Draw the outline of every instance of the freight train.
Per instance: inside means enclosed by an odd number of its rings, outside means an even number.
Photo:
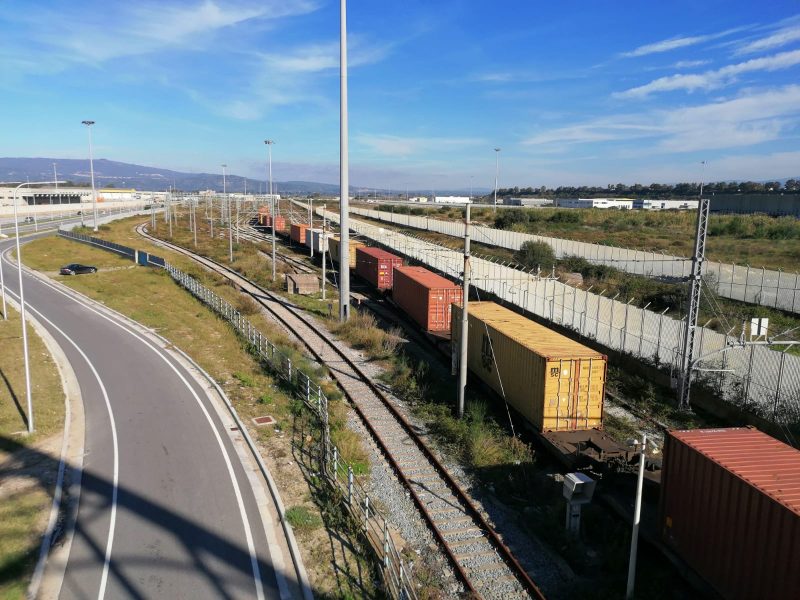
[[[657,543],[676,555],[724,598],[800,598],[800,462],[799,451],[753,428],[726,428],[666,432],[662,469],[651,471],[649,480],[660,484]],[[493,302],[471,302],[468,318],[468,370],[525,419],[526,423],[568,468],[593,467],[610,463],[631,465],[639,456],[630,447],[622,446],[602,433],[607,356]],[[386,295],[428,335],[451,337],[453,349],[460,338],[462,290],[452,282],[423,267],[403,266],[403,258],[351,239],[347,257],[358,275]],[[327,241],[331,258],[338,263],[343,255],[339,237],[331,236]],[[292,240],[305,244],[307,226],[292,227]],[[658,468],[661,460],[649,463]]]

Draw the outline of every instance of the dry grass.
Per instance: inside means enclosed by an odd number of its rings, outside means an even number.
[[[343,323],[332,323],[331,330],[354,347],[363,350],[371,359],[386,359],[392,357],[396,352],[402,338],[400,330],[395,327],[388,331],[379,328],[376,319],[370,314],[362,311],[354,310],[349,320]]]
[[[64,415],[64,394],[58,370],[43,342],[29,325],[28,335],[35,431],[34,435],[27,435],[27,402],[25,387],[20,315],[9,306],[9,320],[0,320],[0,414],[0,464],[5,471],[0,487],[0,598],[24,598],[27,584],[34,565],[51,497],[50,485],[44,486],[39,481],[52,481],[52,461],[41,461],[38,466],[30,466],[24,473],[16,471],[13,461],[23,449],[11,454],[18,444],[40,448],[42,443],[55,436],[63,429]]]

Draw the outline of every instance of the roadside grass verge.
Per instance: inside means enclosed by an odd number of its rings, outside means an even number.
[[[23,599],[38,554],[40,539],[46,523],[61,442],[60,436],[64,423],[64,393],[58,370],[44,343],[31,326],[27,329],[30,363],[35,432],[31,435],[27,435],[27,402],[25,384],[20,315],[8,305],[8,320],[0,320],[0,468],[3,472],[0,487],[0,598]],[[26,452],[25,447],[32,447],[51,456],[55,460],[42,460],[35,464],[17,459]]]
[[[278,459],[289,452],[280,450],[284,432],[292,429],[296,412],[303,404],[294,398],[284,382],[266,370],[226,322],[175,283],[165,271],[152,268],[138,267],[73,277],[55,277],[67,285],[152,329],[186,352],[219,383],[230,399],[243,421],[249,425],[252,417],[270,415],[277,420],[277,427],[250,428],[252,435],[262,447],[279,448],[274,459],[278,465],[286,463]],[[346,428],[346,407],[335,384],[325,379],[328,370],[308,360],[297,343],[289,339],[279,327],[259,313],[247,317],[289,357],[295,366],[323,383],[323,389],[330,400],[332,439],[339,443],[342,459],[353,463],[356,474],[369,473],[368,457],[357,435]],[[226,300],[234,304],[244,296],[223,279],[172,253],[154,247],[153,252],[172,260]],[[41,239],[24,246],[23,260],[37,263],[43,270],[52,271],[60,255],[51,251],[51,243],[66,244],[68,249],[84,245],[67,240]],[[322,580],[314,580],[315,594],[336,596],[329,572],[314,565],[315,573],[323,572]],[[99,265],[108,252],[86,246],[87,258]],[[146,245],[137,235],[135,240],[113,240],[140,249]],[[127,220],[126,227],[116,227],[117,231],[131,230],[132,222]],[[107,239],[115,234],[108,228],[102,232]],[[349,555],[348,561],[360,561],[355,556]],[[321,564],[331,564],[328,555]]]

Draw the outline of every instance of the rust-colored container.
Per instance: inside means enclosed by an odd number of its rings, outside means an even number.
[[[402,258],[381,249],[365,246],[356,248],[356,273],[380,290],[392,289],[394,267],[402,266]]]
[[[607,364],[606,356],[531,320],[493,302],[470,302],[468,320],[468,369],[493,389],[540,431],[571,431],[592,429],[602,426],[603,409]],[[457,348],[461,337],[461,306],[452,303],[451,329],[453,348]]]
[[[339,263],[340,257],[340,249],[341,241],[338,236],[333,236],[328,240],[329,248],[329,252],[331,257],[334,262]],[[356,269],[356,251],[358,247],[364,247],[365,243],[351,239],[349,241],[349,264],[351,269]]]
[[[463,296],[463,289],[447,279],[419,266],[400,266],[394,268],[392,295],[395,302],[426,331],[450,331],[451,311],[450,305],[454,302],[461,305]]]
[[[308,224],[291,224],[290,235],[292,241],[302,244],[305,244],[307,235],[306,234],[308,228]]]
[[[800,451],[785,444],[754,428],[730,428],[670,431],[665,439],[659,522],[664,542],[677,553],[724,597],[734,599],[800,599]]]
[[[274,217],[275,226],[276,232],[282,232],[286,230],[286,226],[285,217],[279,215]],[[271,228],[272,226],[273,217],[267,217],[267,226]]]

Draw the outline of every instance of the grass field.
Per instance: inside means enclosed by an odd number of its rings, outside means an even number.
[[[52,461],[42,460],[34,464],[22,457],[27,446],[49,454],[59,449],[64,419],[64,394],[59,373],[53,360],[42,341],[30,325],[27,332],[28,336],[35,432],[31,435],[27,435],[27,413],[20,315],[9,306],[9,320],[0,320],[0,462],[3,472],[0,482],[0,598],[23,598],[35,562],[51,499],[54,472]]]
[[[473,208],[472,221],[488,226],[540,235],[642,250],[661,252],[681,256],[691,256],[694,242],[696,211],[646,211],[591,209],[559,209],[553,208],[507,209]],[[716,261],[791,271],[796,271],[800,262],[800,220],[793,217],[771,217],[763,215],[710,215],[707,257]],[[378,206],[382,210],[423,215],[446,220],[463,220],[463,208],[441,207],[435,208]]]
[[[298,403],[290,396],[283,383],[264,370],[226,323],[175,283],[164,270],[140,267],[129,268],[131,261],[121,261],[112,253],[62,238],[52,237],[31,242],[22,249],[24,263],[52,274],[69,256],[100,268],[97,274],[74,276],[53,275],[56,279],[151,328],[186,352],[220,384],[245,422],[256,416],[271,415],[277,420],[277,428],[263,428],[251,431],[255,439],[265,445],[277,447],[277,455],[291,456],[291,449],[282,447],[291,441],[276,431],[292,431]],[[221,278],[206,271],[181,256],[150,244],[131,230],[142,218],[102,226],[97,236],[158,254],[192,275],[220,296],[243,309],[242,295]],[[341,446],[343,458],[354,463],[356,472],[363,473],[369,471],[366,454],[357,435],[346,428],[345,407],[331,387],[331,423],[338,427],[331,437]],[[284,352],[292,357],[293,364],[310,374],[320,376],[325,372],[308,363],[296,343],[290,340],[274,323],[255,311],[245,308],[248,318]],[[313,568],[318,577],[311,582],[321,597],[339,597],[333,591],[335,583],[330,578],[330,556]],[[297,501],[305,500],[309,492],[305,487]],[[298,488],[297,476],[292,476],[292,489]],[[281,473],[276,473],[276,478],[287,478]],[[319,555],[319,549],[308,550]],[[345,560],[355,560],[352,555]]]

